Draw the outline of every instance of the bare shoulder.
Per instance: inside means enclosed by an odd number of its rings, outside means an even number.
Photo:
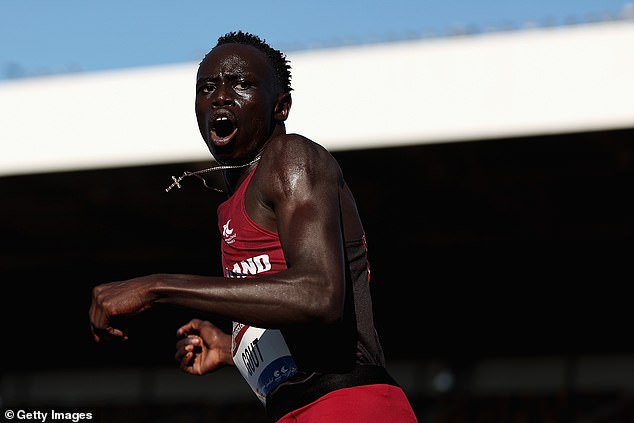
[[[330,152],[321,145],[314,141],[302,135],[291,133],[293,134],[286,134],[275,137],[270,140],[266,147],[265,154],[270,152],[276,157],[283,156],[287,159],[291,160],[296,159],[302,159],[310,157],[327,159],[328,160],[332,159]]]
[[[263,199],[271,200],[275,198],[280,201],[289,199],[289,195],[295,198],[316,194],[315,190],[324,192],[342,184],[343,178],[339,164],[327,149],[306,137],[296,134],[285,134],[271,139],[264,150],[255,177]]]
[[[321,145],[304,136],[297,134],[284,134],[270,140],[266,147],[262,157],[262,163],[268,171],[283,177],[291,175],[297,176],[302,175],[309,177],[334,177],[338,178],[341,172],[338,163],[328,150]]]

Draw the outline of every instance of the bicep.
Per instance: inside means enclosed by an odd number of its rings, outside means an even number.
[[[292,298],[292,306],[302,310],[314,321],[332,322],[340,319],[343,308],[345,285],[345,262],[339,196],[342,179],[338,165],[332,156],[308,143],[294,143],[293,147],[275,149],[270,152],[276,159],[265,162],[267,166],[260,169],[259,187],[261,210],[269,210],[271,226],[278,234],[286,263],[287,269],[272,276],[278,282],[282,284]]]
[[[328,276],[327,280],[338,280],[343,273],[343,246],[339,205],[338,185],[336,176],[323,172],[305,172],[305,174],[297,175],[291,186],[281,191],[279,196],[274,205],[277,229],[289,269],[298,268]]]

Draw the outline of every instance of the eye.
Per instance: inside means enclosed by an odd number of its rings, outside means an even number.
[[[198,87],[198,93],[208,94],[214,91],[215,89],[215,84],[214,84],[210,82],[204,82],[206,83],[201,83]]]
[[[244,91],[249,89],[253,86],[250,82],[244,81],[239,81],[241,82],[237,82],[234,86],[235,89],[239,91]]]

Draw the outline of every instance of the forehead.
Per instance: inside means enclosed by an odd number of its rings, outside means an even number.
[[[255,47],[248,45],[233,43],[216,46],[204,59],[199,66],[198,75],[199,78],[203,77],[216,76],[223,74],[254,74],[273,77],[273,69],[266,55]]]

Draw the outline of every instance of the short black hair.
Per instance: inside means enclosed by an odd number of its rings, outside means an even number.
[[[224,44],[235,43],[249,45],[258,49],[266,55],[274,70],[277,81],[284,92],[292,92],[291,81],[291,69],[290,62],[284,53],[279,50],[273,48],[263,39],[256,35],[247,32],[239,31],[233,31],[220,36],[217,41],[216,47]]]

